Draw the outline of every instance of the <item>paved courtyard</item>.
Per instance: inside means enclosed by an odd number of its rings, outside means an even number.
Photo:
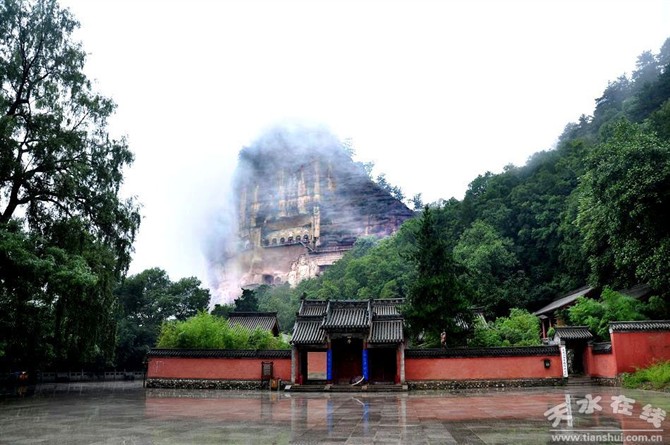
[[[670,443],[670,420],[666,420],[664,412],[670,412],[670,395],[658,392],[586,386],[559,388],[504,389],[473,392],[414,392],[399,394],[293,394],[278,392],[187,391],[183,390],[144,390],[140,382],[111,382],[107,383],[47,384],[38,386],[33,394],[0,398],[0,444],[222,444],[494,444],[603,443]]]

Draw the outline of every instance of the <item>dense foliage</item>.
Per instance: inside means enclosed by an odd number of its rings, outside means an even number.
[[[612,124],[610,136],[593,150],[587,159],[588,171],[583,175],[580,187],[580,198],[578,223],[584,238],[584,249],[591,267],[592,282],[605,283],[625,288],[637,283],[647,283],[657,290],[670,289],[670,194],[670,141],[663,141],[645,127],[622,120]]]
[[[207,313],[203,311],[194,316],[183,321],[172,321],[166,322],[162,325],[157,344],[160,348],[223,349],[251,349],[256,350],[279,349],[290,349],[290,345],[281,339],[273,336],[271,332],[260,329],[250,330],[239,325],[230,325],[227,320]]]
[[[317,278],[300,282],[294,289],[285,284],[277,286],[263,285],[253,291],[257,299],[258,311],[276,311],[280,327],[285,332],[290,332],[293,327],[296,313],[300,304],[300,298],[304,295],[310,298],[328,299],[406,298],[409,294],[409,288],[415,273],[413,266],[405,257],[413,247],[417,220],[412,220],[405,223],[395,236],[380,240],[374,237],[365,237],[357,240],[352,250]],[[218,305],[214,310],[216,314],[225,315],[236,308],[237,300],[231,305]]]
[[[478,220],[463,232],[454,248],[454,259],[463,266],[462,281],[472,292],[471,304],[484,309],[489,315],[506,313],[513,307],[523,307],[527,302],[527,296],[519,290],[528,288],[527,278],[520,268],[520,264],[515,252],[512,240],[501,236],[497,229],[484,221]]]
[[[499,317],[493,322],[486,322],[481,316],[475,320],[473,337],[469,345],[477,347],[525,346],[541,345],[540,336],[540,322],[538,317],[522,309],[512,308],[508,317],[504,316]]]
[[[592,333],[599,339],[609,341],[609,322],[614,321],[627,321],[644,320],[657,315],[649,310],[649,305],[633,298],[614,291],[606,287],[603,291],[599,300],[581,297],[577,300],[576,304],[568,309],[569,317],[569,324],[577,326],[587,326]]]
[[[471,307],[481,309],[487,318],[506,316],[511,308],[537,309],[561,295],[586,284],[624,289],[643,283],[651,285],[656,309],[654,318],[670,316],[667,311],[670,285],[669,255],[670,163],[668,146],[670,133],[670,38],[656,55],[648,51],[641,55],[631,76],[622,76],[610,83],[596,102],[593,116],[580,116],[577,122],[568,124],[553,150],[535,153],[523,167],[510,165],[497,175],[487,171],[472,181],[462,200],[439,201],[429,205],[439,242],[455,262],[458,278],[454,283],[467,298]],[[281,301],[278,310],[289,323],[282,323],[282,329],[289,330],[303,292],[310,298],[329,298],[410,297],[424,258],[412,255],[419,243],[420,217],[406,222],[397,234],[385,240],[361,239],[352,251],[318,278],[300,283],[295,290],[283,287],[263,289],[259,294],[259,306],[268,307]],[[435,318],[432,331],[441,331],[443,322]],[[417,195],[412,203],[423,204]]]
[[[446,344],[453,345],[464,344],[467,332],[470,328],[472,320],[472,312],[467,288],[459,278],[460,267],[454,261],[451,249],[447,248],[447,241],[441,232],[441,227],[437,224],[430,207],[426,207],[421,217],[416,237],[415,249],[411,253],[409,258],[416,266],[416,276],[411,285],[409,294],[403,312],[408,330],[415,339],[421,338],[429,345],[440,345],[442,333],[446,335]]]
[[[573,323],[589,325],[603,339],[608,320],[669,317],[670,271],[670,38],[655,55],[648,50],[639,56],[635,71],[610,82],[595,104],[594,113],[567,125],[554,149],[533,155],[524,166],[508,166],[500,173],[485,172],[471,182],[462,200],[451,199],[424,206],[420,193],[411,199],[418,217],[407,221],[394,236],[385,239],[361,238],[347,255],[316,279],[303,281],[296,288],[264,286],[246,293],[231,305],[218,305],[213,312],[224,316],[232,310],[277,311],[282,331],[291,331],[301,297],[327,299],[406,298],[406,318],[413,337],[433,344],[444,330],[450,343],[465,343],[464,331],[475,331],[471,344],[525,344],[530,340],[522,334],[539,331],[528,313],[514,307],[532,310],[581,285],[622,289],[648,283],[654,295],[646,304],[633,302],[606,288],[601,302],[582,300],[568,313]],[[243,338],[223,320],[199,312],[208,306],[209,294],[194,277],[172,282],[162,269],[151,269],[124,280],[140,220],[137,203],[119,196],[124,170],[134,160],[125,140],[109,135],[106,122],[116,108],[112,100],[96,93],[84,73],[85,51],[71,38],[79,23],[54,0],[6,0],[0,3],[0,202],[0,365],[4,368],[137,366],[162,329],[159,344],[198,348],[195,338],[206,338],[208,347],[285,347],[257,331]],[[488,319],[501,317],[487,326],[469,319],[473,308],[481,309]],[[380,175],[376,182],[401,200],[403,192]]]
[[[115,344],[115,299],[112,292],[117,281],[127,269],[139,218],[136,203],[119,197],[123,169],[134,160],[125,140],[109,137],[106,121],[116,108],[111,100],[96,93],[83,72],[86,53],[71,37],[78,24],[68,11],[60,8],[55,0],[6,0],[0,4],[0,227],[0,358],[6,367],[22,366],[29,368],[50,365],[104,365],[112,362]]]
[[[200,311],[207,309],[210,301],[209,289],[203,289],[199,280],[195,277],[183,278],[175,282],[171,281],[167,273],[160,268],[152,268],[127,278],[117,288],[114,293],[118,300],[119,306],[117,326],[116,365],[121,368],[140,369],[148,351],[156,344],[161,327],[165,321],[174,319],[181,321],[196,315]]]

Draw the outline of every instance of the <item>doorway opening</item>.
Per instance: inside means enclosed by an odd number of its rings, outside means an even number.
[[[357,377],[362,376],[362,355],[363,339],[349,337],[348,338],[334,339],[331,344],[332,346],[333,364],[332,362],[333,382],[337,384],[349,384]]]

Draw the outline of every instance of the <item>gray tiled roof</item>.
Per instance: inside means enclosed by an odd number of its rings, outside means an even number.
[[[650,294],[652,290],[650,286],[646,284],[638,284],[629,289],[617,290],[616,291],[627,296],[637,299],[644,297]]]
[[[398,304],[377,303],[375,300],[373,303],[373,312],[375,316],[383,317],[390,316],[400,316],[400,313],[398,309]]]
[[[592,350],[594,354],[611,354],[612,352],[612,347],[611,342],[605,342],[601,343],[593,343]]]
[[[647,331],[670,331],[670,320],[649,320],[647,321],[630,321],[610,322],[610,331],[614,332]]]
[[[292,338],[292,344],[320,344],[325,343],[327,333],[352,331],[365,334],[368,340],[373,343],[399,343],[404,340],[403,331],[403,319],[398,308],[405,301],[401,299],[353,300],[308,300],[304,299],[301,303]]]
[[[323,325],[324,329],[359,329],[369,327],[369,317],[366,307],[354,307],[350,308],[332,308]]]
[[[576,290],[567,295],[560,298],[552,302],[546,306],[532,313],[535,315],[541,315],[550,313],[556,310],[572,303],[576,301],[580,296],[585,296],[595,290],[591,287],[583,287]]]
[[[584,326],[567,326],[563,327],[555,327],[555,336],[556,336],[563,340],[588,339],[586,340],[593,338],[593,334],[590,332],[588,327]]]
[[[397,320],[385,320],[373,321],[370,336],[369,343],[398,343],[402,342],[404,338],[403,333],[403,321],[399,319]]]
[[[299,316],[322,316],[325,314],[327,307],[327,302],[322,300],[307,300],[302,300],[299,312]]]
[[[272,332],[275,327],[279,328],[277,319],[276,312],[233,312],[229,314],[229,323],[231,326],[238,325],[251,330],[258,328]]]
[[[462,347],[464,348],[445,348],[439,349],[435,348],[429,349],[407,349],[405,352],[405,358],[442,357],[496,357],[527,356],[553,356],[560,355],[560,350],[558,345],[550,345],[548,346],[501,347],[475,348]]]
[[[321,329],[322,321],[312,320],[297,320],[293,330],[292,343],[297,344],[321,344],[326,342],[325,332]]]

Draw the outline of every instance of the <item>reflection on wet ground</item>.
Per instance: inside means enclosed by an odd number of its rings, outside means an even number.
[[[400,394],[293,394],[277,392],[196,391],[143,389],[140,382],[112,382],[106,383],[53,384],[38,386],[32,396],[0,399],[0,443],[16,444],[35,443],[84,444],[260,443],[334,443],[468,444],[557,443],[568,441],[559,434],[571,435],[572,443],[597,443],[601,439],[609,439],[609,443],[637,443],[631,435],[650,437],[649,442],[670,443],[670,420],[665,420],[665,412],[670,411],[670,396],[664,393],[600,387],[533,388],[471,392],[415,392]]]

